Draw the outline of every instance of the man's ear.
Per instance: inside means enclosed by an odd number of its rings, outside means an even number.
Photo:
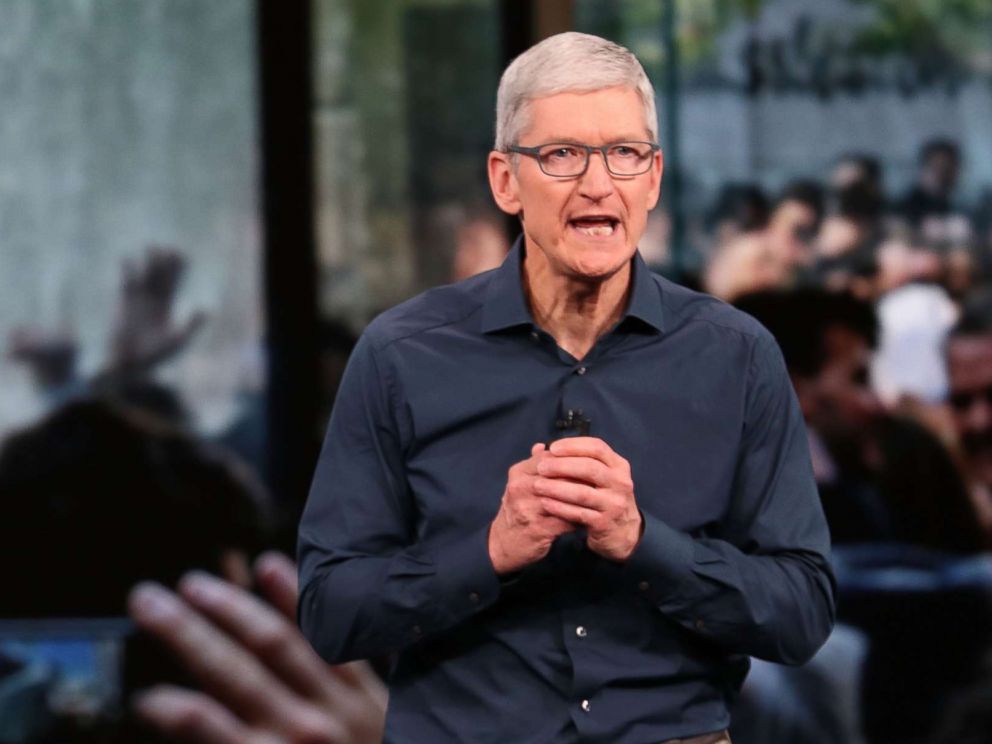
[[[488,175],[491,189],[495,202],[500,209],[508,214],[515,215],[520,213],[521,205],[519,200],[517,179],[510,161],[510,155],[497,151],[491,151],[488,157]]]
[[[660,195],[660,190],[664,165],[663,153],[659,150],[654,153],[654,158],[650,172],[651,186],[648,195],[648,203],[647,208],[649,211],[657,205]]]

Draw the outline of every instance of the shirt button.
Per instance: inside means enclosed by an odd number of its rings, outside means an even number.
[[[471,592],[468,596],[470,601],[473,603],[478,603],[480,599],[480,595],[476,592]]]
[[[535,331],[530,332],[530,336],[533,340],[537,341],[539,338],[539,333]]]
[[[584,626],[578,626],[575,632],[578,637],[583,638],[587,636],[587,632]]]
[[[422,632],[421,627],[418,625],[414,625],[411,630],[412,630],[413,635],[418,636],[420,636]]]
[[[580,366],[576,369],[576,373],[579,375],[584,375],[588,369],[584,366]]]
[[[591,706],[589,700],[585,699],[581,701],[580,706],[584,712],[590,712]]]
[[[638,587],[641,591],[646,591],[650,588],[650,584],[646,581],[643,581],[639,582]]]
[[[698,630],[703,630],[705,627],[705,622],[701,619],[697,619],[694,624],[695,628]]]

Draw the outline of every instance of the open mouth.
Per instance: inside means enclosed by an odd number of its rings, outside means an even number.
[[[569,225],[581,234],[593,237],[603,237],[613,235],[618,226],[619,222],[616,218],[609,216],[588,215],[569,220]]]

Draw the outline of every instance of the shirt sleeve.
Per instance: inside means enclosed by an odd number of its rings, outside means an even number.
[[[298,619],[302,631],[320,655],[331,663],[386,654],[412,645],[460,623],[497,601],[500,585],[488,555],[488,525],[440,545],[416,540],[416,506],[407,484],[396,400],[367,331],[353,352],[340,387],[299,530],[298,553],[300,580]]]
[[[828,637],[835,619],[835,580],[829,564],[829,535],[812,472],[804,423],[780,352],[770,336],[761,335],[752,350],[740,453],[731,504],[717,536],[695,537],[675,529],[645,511],[643,537],[624,568],[633,586],[673,621],[729,650],[780,663],[797,664],[807,661]]]

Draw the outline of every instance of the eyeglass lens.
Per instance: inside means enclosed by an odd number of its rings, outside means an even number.
[[[539,154],[539,161],[543,170],[550,175],[563,176],[578,175],[586,169],[591,152],[586,147],[565,143],[553,143],[541,147]],[[607,168],[616,175],[637,175],[646,171],[650,168],[652,149],[650,145],[643,143],[617,143],[609,147],[606,151]]]

